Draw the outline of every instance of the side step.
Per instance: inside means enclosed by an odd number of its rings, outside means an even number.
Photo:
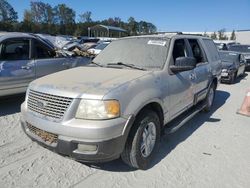
[[[164,133],[166,134],[170,134],[175,132],[176,131],[180,128],[191,119],[198,113],[202,110],[204,109],[206,104],[204,102],[200,102],[202,103],[199,103],[177,117],[176,118],[165,125]]]

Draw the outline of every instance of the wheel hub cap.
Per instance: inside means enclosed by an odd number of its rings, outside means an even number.
[[[156,127],[154,123],[153,122],[149,122],[145,127],[143,131],[142,137],[141,148],[140,146],[141,153],[143,157],[148,157],[151,153],[155,145],[156,137]]]

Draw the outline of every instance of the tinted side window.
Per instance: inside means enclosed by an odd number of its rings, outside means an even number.
[[[188,53],[186,45],[184,39],[178,39],[177,41],[176,39],[174,46],[172,55],[174,60],[174,63],[178,57],[187,57],[188,55]]]
[[[51,50],[41,43],[42,42],[35,41],[34,46],[35,44],[35,58],[38,59],[43,59],[50,58],[54,57],[54,55]]]
[[[203,41],[210,53],[210,56],[212,61],[216,61],[220,60],[220,57],[217,49],[213,41],[209,39],[203,39]]]
[[[205,62],[205,57],[203,51],[201,47],[196,39],[188,39],[188,41],[190,45],[194,58],[196,58],[197,62],[198,63]]]
[[[30,56],[29,50],[30,52],[29,40],[23,40],[19,39],[21,40],[10,40],[6,41],[1,44],[1,55],[0,59],[3,60],[28,60]]]

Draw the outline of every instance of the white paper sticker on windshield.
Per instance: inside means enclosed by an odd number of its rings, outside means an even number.
[[[238,55],[235,53],[229,53],[229,55]]]
[[[154,40],[150,40],[149,39],[148,44],[153,45],[165,46],[166,45],[166,41]]]

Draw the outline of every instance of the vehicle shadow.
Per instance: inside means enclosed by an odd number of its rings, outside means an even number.
[[[246,80],[246,78],[248,75],[249,74],[245,72],[245,74],[241,76],[236,79],[234,84],[240,83],[242,80]]]
[[[22,103],[25,99],[25,94],[20,94],[22,95],[18,95],[7,97],[1,97],[0,100],[0,117],[3,116],[9,115],[20,112],[20,107]]]
[[[214,122],[213,126],[217,126],[216,122],[220,121],[220,119],[215,118],[211,118],[212,114],[224,104],[229,97],[230,95],[228,92],[217,90],[213,106],[210,112],[208,113],[204,113],[202,112],[197,115],[177,131],[172,134],[162,136],[159,152],[157,153],[155,158],[150,167],[151,168],[157,164],[163,159],[179,144],[184,141],[195,132],[198,128],[204,124],[204,122]],[[88,165],[88,166],[102,170],[106,171],[125,172],[131,171],[135,171],[135,169],[133,169],[124,164],[121,159],[117,159],[117,160],[105,163],[102,163],[93,165]]]

